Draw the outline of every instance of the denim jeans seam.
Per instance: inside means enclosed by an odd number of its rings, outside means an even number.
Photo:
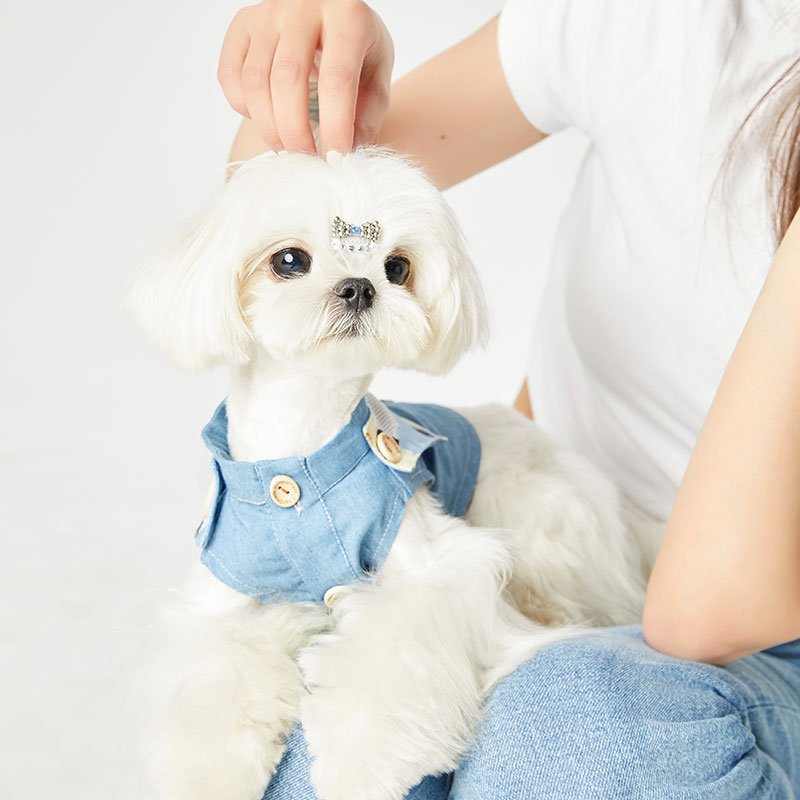
[[[352,578],[357,581],[359,576],[350,560],[348,556],[340,535],[334,523],[332,516],[320,491],[320,487],[309,469],[305,459],[301,460],[303,470],[317,493],[322,508],[327,519],[330,531],[334,537],[343,560],[351,574]]]
[[[280,526],[273,512],[266,504],[263,509],[267,516],[271,532],[274,540],[277,546],[284,558],[292,567],[301,580],[302,584],[307,584],[306,575],[299,563],[293,557],[293,555],[289,548],[285,547]]]
[[[747,711],[766,709],[774,709],[779,711],[792,713],[800,716],[800,709],[778,703],[761,702],[748,706]]]
[[[250,505],[258,507],[264,506],[267,502],[265,500],[261,500],[257,501],[247,499],[240,496],[231,491],[228,493],[238,502],[244,503]]]
[[[469,434],[469,429],[473,426],[463,416],[459,415],[459,423],[465,435],[463,437],[466,443],[467,451],[466,455],[464,459],[464,463],[470,463],[472,452],[472,440]],[[464,494],[464,486],[467,476],[466,470],[462,475],[458,488],[458,495],[459,499]],[[469,506],[470,497],[465,498],[465,506]]]
[[[370,450],[366,450],[349,469],[326,488],[320,492],[320,496],[323,497],[355,470],[362,460],[368,456],[371,452]]]
[[[373,558],[377,559],[380,553],[382,544],[389,530],[394,518],[397,508],[398,501],[402,496],[402,489],[397,492],[395,496],[391,511],[381,536],[374,548]]]
[[[223,571],[233,581],[247,590],[248,596],[252,592],[258,594],[262,594],[262,590],[257,587],[252,586],[242,581],[232,573],[218,557],[212,552],[206,549],[205,553],[207,557],[212,559]]]

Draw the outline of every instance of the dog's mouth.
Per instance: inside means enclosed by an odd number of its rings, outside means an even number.
[[[322,342],[341,341],[357,339],[361,336],[361,332],[355,325],[349,328],[328,333],[323,336],[320,341]]]
[[[338,315],[333,319],[329,328],[323,337],[324,340],[348,340],[368,336],[374,334],[374,330],[365,317],[367,316],[362,312],[355,312]]]
[[[336,335],[341,338],[353,338],[358,337],[362,335],[361,327],[354,323],[349,326],[341,331]]]

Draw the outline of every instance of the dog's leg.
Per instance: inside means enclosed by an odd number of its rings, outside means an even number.
[[[297,710],[304,688],[296,661],[298,650],[328,622],[320,608],[309,604],[261,605],[226,588],[211,576],[199,576],[179,601],[164,609],[151,641],[140,693],[146,717],[145,762],[161,800],[257,800],[261,797],[283,753],[285,739],[297,720]]]
[[[346,594],[333,608],[334,632],[318,638],[299,658],[310,690],[301,705],[301,718],[313,761],[311,778],[321,800],[399,800],[426,775],[453,771],[469,744],[481,711],[487,669],[496,667],[492,653],[501,606],[513,612],[506,604],[502,591],[511,562],[502,533],[467,527],[463,520],[444,516],[424,489],[411,499],[395,544],[375,582]]]

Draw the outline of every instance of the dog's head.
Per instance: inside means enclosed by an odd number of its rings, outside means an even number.
[[[128,304],[151,335],[182,366],[197,368],[220,362],[245,363],[259,347],[300,370],[356,376],[390,365],[443,373],[484,335],[484,301],[477,276],[466,254],[454,215],[437,190],[419,170],[400,157],[376,148],[365,148],[343,156],[334,152],[326,159],[298,153],[266,153],[240,165],[216,202],[183,239],[148,263],[131,288]]]

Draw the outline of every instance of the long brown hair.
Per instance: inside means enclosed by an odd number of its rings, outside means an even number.
[[[747,116],[740,127],[739,132],[748,126],[754,116],[767,106],[776,109],[772,113],[769,150],[768,193],[772,207],[773,228],[777,243],[781,241],[800,206],[800,57],[779,76]]]

